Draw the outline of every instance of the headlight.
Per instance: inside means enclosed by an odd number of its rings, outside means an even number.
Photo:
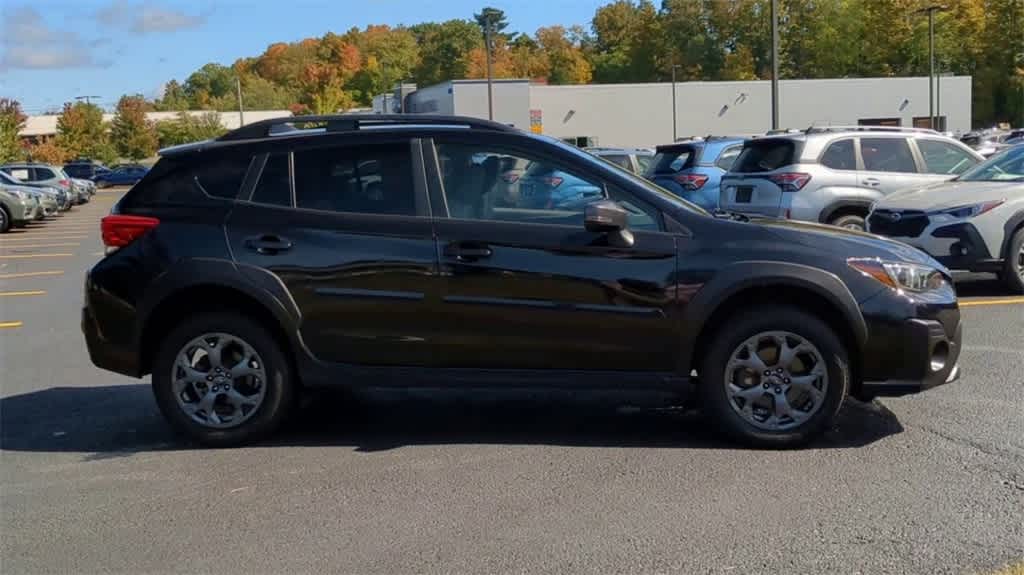
[[[975,204],[959,206],[952,208],[937,210],[929,213],[930,216],[948,216],[954,219],[963,219],[975,217],[985,213],[1003,204],[1005,200],[992,201]]]
[[[29,196],[26,192],[19,190],[9,190],[9,193],[15,197],[23,200],[28,198]]]
[[[847,260],[848,265],[866,275],[896,290],[905,290],[915,292],[921,292],[939,289],[948,283],[944,274],[938,270],[929,266],[903,262],[894,262],[865,258],[852,258]]]

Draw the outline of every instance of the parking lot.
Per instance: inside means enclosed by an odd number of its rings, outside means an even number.
[[[160,417],[146,382],[117,376],[91,366],[79,327],[83,274],[102,254],[98,222],[122,192],[112,189],[56,219],[0,236],[0,380],[2,556],[3,573],[102,572],[512,572],[853,573],[984,573],[1024,556],[1024,298],[1006,296],[997,282],[979,275],[959,282],[965,327],[962,380],[917,396],[847,404],[836,427],[811,447],[793,452],[737,449],[713,435],[697,414],[647,406],[641,398],[510,396],[383,397],[355,402],[332,396],[305,407],[291,427],[267,444],[231,450],[196,449],[177,440]]]

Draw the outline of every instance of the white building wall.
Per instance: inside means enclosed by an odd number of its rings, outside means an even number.
[[[528,80],[500,80],[493,83],[493,95],[494,121],[516,127],[528,131],[530,124],[529,112],[531,99],[531,87]],[[455,114],[488,119],[488,94],[486,81],[453,81],[454,93]]]
[[[551,86],[533,85],[530,89],[530,108],[542,111],[543,133],[557,137],[592,137],[601,146],[651,146],[672,141],[672,89],[670,83]],[[899,118],[904,126],[913,126],[913,118],[929,116],[927,77],[780,81],[780,127],[803,128],[816,124],[856,124],[860,118]],[[676,84],[677,131],[680,137],[706,134],[737,135],[763,133],[771,128],[770,103],[770,81],[748,82],[689,82]],[[971,77],[945,77],[941,83],[941,114],[947,116],[947,130],[968,131],[971,127]]]
[[[417,90],[409,96],[407,112],[412,113],[437,114],[445,114],[450,115],[455,114],[454,96],[451,81]]]

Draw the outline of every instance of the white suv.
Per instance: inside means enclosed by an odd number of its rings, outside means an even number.
[[[949,180],[983,161],[983,157],[965,145],[931,130],[862,126],[812,128],[805,131],[748,140],[729,173],[724,176],[720,190],[720,206],[724,210],[748,215],[814,221],[859,230],[866,229],[865,221],[872,204],[892,192]]]

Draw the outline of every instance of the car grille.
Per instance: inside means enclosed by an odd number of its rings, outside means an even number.
[[[869,232],[877,234],[896,237],[917,237],[926,229],[929,223],[929,218],[923,211],[905,210],[906,211],[879,209],[871,213],[868,222]]]

